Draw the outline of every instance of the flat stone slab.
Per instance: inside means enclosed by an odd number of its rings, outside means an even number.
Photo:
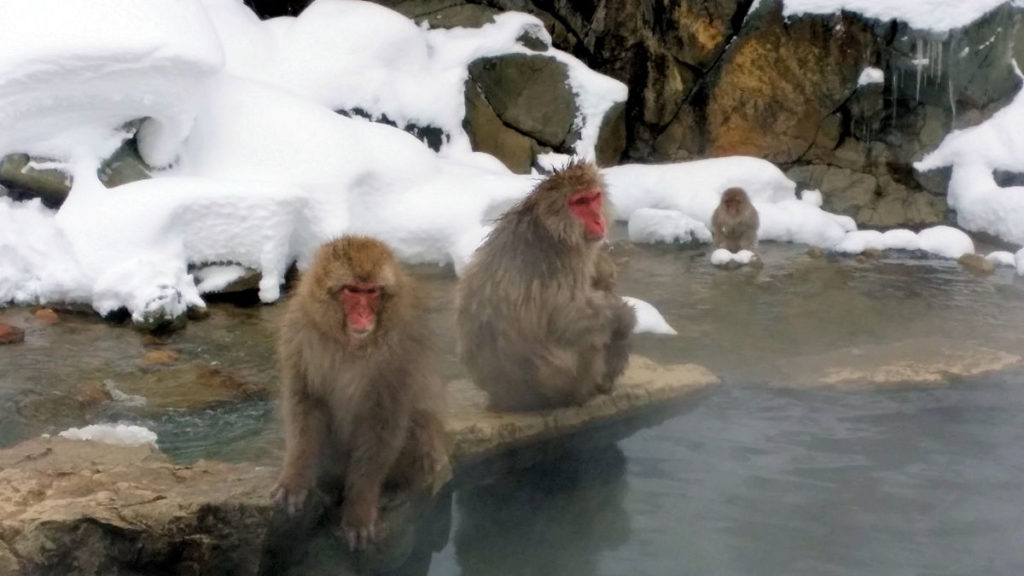
[[[450,407],[447,429],[452,445],[452,456],[455,461],[483,457],[509,448],[568,434],[628,416],[645,408],[681,398],[721,382],[708,368],[694,364],[662,365],[644,357],[632,356],[625,372],[611,393],[597,397],[582,406],[530,412],[492,412],[485,410],[486,395],[466,379],[449,383]]]
[[[1022,361],[1020,356],[1003,351],[944,338],[921,338],[877,345],[850,347],[825,354],[795,360],[790,367],[793,372],[809,376],[813,382],[820,385],[868,385],[879,386],[909,384],[942,384],[954,378],[973,377],[1005,369]]]
[[[276,467],[205,461],[186,466],[174,465],[166,456],[149,446],[127,447],[56,438],[36,438],[0,452],[0,574],[42,573],[94,575],[133,572],[200,574],[256,574],[274,510],[268,494],[277,476]],[[625,374],[613,392],[581,406],[534,413],[494,413],[484,410],[485,396],[465,381],[451,384],[451,419],[448,431],[456,463],[623,419],[718,383],[719,379],[706,369],[695,365],[662,366],[644,358],[633,357]]]

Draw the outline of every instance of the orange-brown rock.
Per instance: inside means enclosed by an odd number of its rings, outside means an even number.
[[[35,319],[41,324],[46,325],[50,325],[58,323],[60,319],[59,315],[53,310],[49,308],[42,308],[34,312]]]
[[[178,358],[178,354],[170,350],[157,349],[148,351],[145,355],[138,363],[142,366],[150,366],[168,364],[175,362]]]
[[[24,331],[20,328],[8,324],[0,323],[0,345],[19,343],[24,341]]]

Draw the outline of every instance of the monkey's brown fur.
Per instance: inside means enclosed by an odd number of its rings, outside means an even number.
[[[341,529],[350,546],[364,546],[380,532],[377,520],[378,503],[382,490],[412,490],[433,483],[447,463],[443,427],[444,390],[434,367],[429,332],[421,315],[413,282],[398,265],[390,250],[381,242],[365,237],[346,236],[321,247],[290,302],[278,338],[278,357],[283,379],[282,408],[286,442],[285,463],[273,495],[294,513],[314,489],[321,490],[330,500],[342,493]],[[361,338],[350,337],[345,324],[345,309],[338,296],[343,286],[361,281],[381,285],[376,325],[370,334]]]
[[[732,252],[747,250],[756,251],[758,247],[758,240],[759,216],[743,188],[733,187],[724,191],[719,205],[714,212],[712,218],[712,228],[713,242],[715,249],[724,248]]]
[[[524,200],[501,217],[468,266],[458,288],[457,325],[461,358],[474,382],[489,394],[491,409],[524,410],[583,403],[598,394],[609,391],[628,362],[628,338],[636,322],[634,311],[615,294],[615,266],[599,241],[587,241],[582,223],[567,208],[572,193],[597,189],[602,190],[602,207],[608,222],[605,186],[593,164],[574,164],[540,182]]]

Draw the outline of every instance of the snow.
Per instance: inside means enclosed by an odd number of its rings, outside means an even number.
[[[133,0],[97,0],[90,2],[68,2],[64,0],[6,0],[0,3],[0,22],[12,23],[0,37],[0,150],[0,156],[16,151],[64,159],[83,149],[103,156],[120,142],[113,135],[118,126],[137,118],[152,118],[140,138],[140,149],[145,158],[158,166],[167,163],[169,152],[180,144],[200,103],[206,82],[223,66],[223,53],[217,36],[199,0],[137,2]]]
[[[157,434],[142,426],[119,424],[95,424],[79,428],[70,428],[59,433],[59,437],[75,440],[89,440],[112,445],[131,446],[151,445],[155,447],[157,442]]]
[[[956,259],[965,254],[974,253],[974,244],[970,237],[962,231],[952,227],[941,225],[922,230],[918,234],[919,241],[922,250],[951,259]]]
[[[844,11],[857,12],[869,17],[885,21],[894,19],[902,20],[915,29],[942,32],[968,25],[1007,0],[811,0],[783,0],[783,16],[791,17],[803,14],[829,14]]]
[[[884,73],[881,69],[873,67],[865,67],[862,71],[858,78],[857,85],[859,87],[874,84],[884,84]]]
[[[711,241],[711,233],[706,225],[678,211],[649,208],[641,208],[632,213],[628,221],[628,237],[631,242],[640,243],[682,243],[697,242],[706,243]]]
[[[732,264],[746,265],[757,259],[757,255],[752,251],[744,249],[734,253],[724,248],[720,248],[713,251],[710,257],[711,264],[717,266],[726,266]]]
[[[1005,251],[994,251],[985,256],[986,260],[991,262],[998,266],[1016,267],[1015,255],[1011,252]]]
[[[974,244],[970,237],[961,230],[948,226],[941,225],[922,230],[917,233],[904,229],[896,229],[883,232],[872,230],[849,232],[842,241],[832,248],[835,252],[849,254],[858,254],[868,250],[922,250],[946,258],[956,259],[966,253],[974,253]]]
[[[707,226],[724,190],[736,186],[744,188],[758,212],[760,220],[759,239],[798,242],[830,248],[841,240],[846,232],[843,224],[833,215],[808,202],[800,201],[795,194],[795,184],[770,162],[752,157],[727,157],[664,165],[623,165],[603,170],[617,218],[628,221],[634,212],[642,208],[654,208],[676,211]]]
[[[285,271],[294,261],[304,270],[317,244],[349,232],[376,236],[387,242],[404,262],[452,265],[460,273],[499,215],[528,193],[540,177],[515,175],[490,155],[471,152],[462,124],[462,87],[469,62],[481,56],[531,52],[514,40],[526,32],[548,46],[542,53],[566,64],[580,110],[575,126],[581,135],[572,155],[593,159],[598,126],[609,109],[627,98],[625,85],[590,70],[573,57],[554,49],[538,18],[524,14],[507,13],[481,29],[427,30],[379,5],[353,0],[317,0],[300,16],[261,21],[239,0],[96,0],[88,4],[53,0],[8,0],[0,4],[0,16],[20,23],[0,38],[0,152],[30,152],[75,176],[69,197],[56,214],[36,202],[19,203],[0,197],[0,303],[88,302],[102,315],[126,308],[136,321],[176,316],[204,304],[200,294],[221,288],[249,268],[263,273],[258,292],[264,303],[278,300]],[[851,218],[823,211],[820,191],[804,191],[798,199],[795,184],[770,162],[744,156],[659,165],[625,165],[602,170],[616,218],[627,222],[633,242],[709,242],[708,224],[723,190],[734,185],[746,189],[760,215],[759,239],[802,243],[853,251],[878,243],[885,248],[911,249],[916,245],[950,257],[967,249],[963,234],[948,228],[927,233],[859,231]],[[960,143],[952,134],[930,161],[958,161],[950,194],[963,224],[996,229],[1005,239],[1024,238],[1024,196],[992,188],[991,169],[1024,164],[1024,136],[990,122],[973,128],[979,134]],[[136,138],[145,160],[160,167],[152,179],[106,189],[95,178],[97,163],[133,134],[126,122],[142,119]],[[439,126],[451,137],[438,154],[402,129],[334,113],[338,107],[361,108],[374,117]],[[542,171],[560,167],[570,156],[552,153],[537,159]],[[1013,106],[993,117],[1015,122]],[[747,261],[754,255],[739,253],[728,260]],[[997,144],[977,145],[982,136]]]
[[[1018,275],[1024,276],[1024,248],[1020,249],[1015,255],[1016,270]]]
[[[677,335],[677,331],[672,328],[656,308],[648,302],[633,297],[625,296],[621,296],[622,300],[629,305],[633,307],[636,313],[637,323],[632,333],[649,333],[667,335]]]
[[[498,14],[494,22],[477,29],[462,28],[430,30],[422,28],[400,14],[375,3],[346,0],[316,0],[297,17],[280,17],[261,23],[240,0],[204,0],[224,45],[229,73],[263,81],[293,92],[330,109],[361,110],[375,118],[386,117],[401,127],[411,124],[440,127],[450,139],[445,145],[459,151],[470,151],[469,139],[461,124],[465,113],[463,91],[471,60],[506,53],[535,53],[515,41],[526,33],[550,46],[544,54],[568,65],[570,87],[578,96],[580,139],[574,152],[592,159],[601,121],[610,107],[627,99],[626,85],[590,70],[576,58],[550,47],[551,40],[539,18],[521,13]]]

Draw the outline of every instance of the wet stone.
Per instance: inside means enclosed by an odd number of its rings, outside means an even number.
[[[958,262],[966,269],[971,272],[978,275],[989,275],[995,272],[996,264],[981,255],[973,253],[967,253],[958,258]]]
[[[169,350],[151,350],[145,354],[145,356],[138,362],[142,366],[152,366],[157,365],[170,364],[178,360],[178,354]]]
[[[60,317],[54,310],[47,308],[41,308],[34,313],[34,316],[39,323],[45,325],[52,325],[60,322]]]
[[[24,330],[15,326],[3,323],[0,323],[0,345],[20,343],[24,341]]]

